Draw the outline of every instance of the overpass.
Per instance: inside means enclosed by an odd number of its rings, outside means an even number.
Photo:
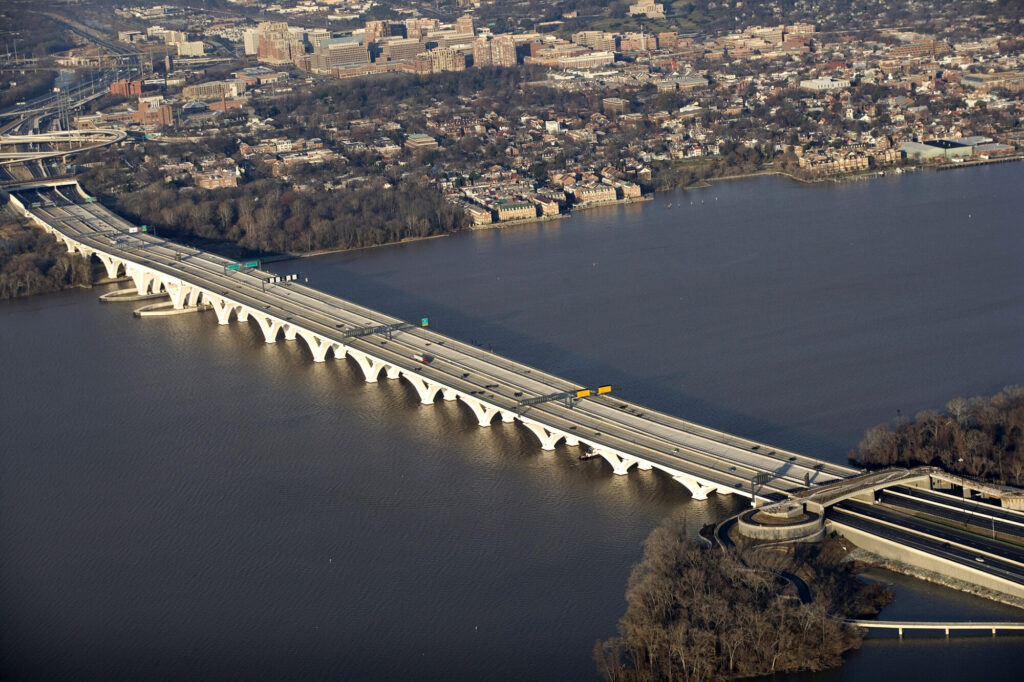
[[[12,203],[32,221],[64,243],[69,251],[100,259],[110,277],[128,276],[140,295],[166,292],[176,310],[202,303],[212,306],[219,324],[255,321],[267,343],[301,340],[314,362],[348,358],[360,368],[367,383],[382,378],[407,381],[424,405],[441,399],[465,403],[481,427],[488,427],[496,417],[507,423],[517,422],[537,437],[542,450],[554,450],[561,442],[585,455],[603,458],[616,474],[625,475],[632,469],[660,470],[688,489],[695,500],[706,499],[710,493],[742,495],[757,504],[784,498],[805,487],[843,479],[859,473],[854,469],[791,452],[685,421],[608,395],[591,392],[579,384],[295,282],[283,282],[254,263],[239,264],[216,255],[155,238],[92,201],[75,182],[53,182],[50,189],[10,187]]]
[[[97,129],[85,131],[71,130],[29,135],[0,135],[0,164],[8,164],[57,157],[63,157],[69,154],[87,151],[119,142],[128,137],[124,131],[109,129]],[[18,151],[19,145],[38,145],[41,143],[53,146],[66,145],[67,149],[57,149],[25,151]],[[4,151],[5,147],[13,148],[13,151]]]

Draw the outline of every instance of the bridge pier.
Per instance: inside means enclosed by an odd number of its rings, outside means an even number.
[[[574,436],[565,436],[565,444],[571,447],[575,447],[579,445],[579,441],[578,437]]]
[[[230,316],[235,306],[223,299],[207,296],[211,303],[216,314],[219,325],[226,325],[230,324]]]
[[[170,295],[171,301],[175,310],[183,309],[189,303],[190,296],[194,293],[192,287],[181,282],[165,281],[164,286]]]
[[[385,370],[387,380],[388,379],[396,379],[400,378],[402,371],[400,367],[394,366],[387,366]]]
[[[626,475],[631,467],[638,462],[636,459],[625,457],[620,455],[598,447],[594,447],[594,452],[603,458],[612,466],[614,475]]]
[[[685,486],[691,493],[693,500],[703,500],[707,499],[708,494],[717,490],[715,486],[703,483],[691,477],[680,474],[675,474],[673,479]]]
[[[433,404],[438,392],[442,390],[441,386],[435,383],[429,382],[417,374],[405,372],[401,374],[416,390],[421,400],[421,404]]]
[[[238,306],[237,311],[236,317],[239,322],[247,322],[249,318],[250,314],[250,310],[243,306]]]
[[[549,451],[554,450],[558,442],[564,437],[563,434],[550,431],[545,427],[534,422],[526,421],[522,421],[523,425],[536,435],[540,441],[542,450]]]
[[[291,341],[296,339],[297,332],[297,328],[293,325],[289,324],[284,324],[282,328],[284,329],[285,340]]]
[[[457,392],[453,389],[447,388],[442,388],[442,393],[444,401],[450,401],[457,400],[458,396]]]
[[[500,414],[503,423],[514,423],[516,419],[515,413],[506,411],[501,411]]]
[[[335,359],[343,359],[347,357],[347,347],[342,344],[338,343],[334,343],[332,346]]]
[[[473,398],[464,395],[460,396],[463,400],[473,411],[476,416],[481,427],[490,427],[492,418],[499,412],[498,408],[488,406]]]
[[[282,326],[282,323],[269,317],[262,315],[255,315],[256,320],[264,334],[266,343],[276,343],[278,334]]]
[[[314,362],[324,362],[327,354],[332,346],[331,342],[325,340],[314,334],[303,331],[298,333],[306,343],[313,357]]]
[[[108,278],[112,279],[116,279],[122,263],[119,261],[108,255],[96,252],[95,255],[105,267]]]
[[[139,268],[129,268],[127,273],[135,285],[139,295],[144,295],[149,293],[151,285],[153,286],[153,293],[159,293],[160,283],[156,281],[152,274]]]
[[[355,360],[362,370],[367,383],[377,383],[380,371],[386,364],[379,360],[370,357],[361,352],[356,351],[349,349],[349,355]]]

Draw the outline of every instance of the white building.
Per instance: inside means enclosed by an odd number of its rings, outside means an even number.
[[[204,55],[204,45],[202,41],[188,41],[175,43],[177,48],[178,56],[185,57],[199,57]]]
[[[243,35],[243,39],[244,53],[247,55],[256,55],[259,38],[258,30],[254,28],[244,30]]]

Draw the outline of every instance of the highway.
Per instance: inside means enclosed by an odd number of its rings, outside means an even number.
[[[973,528],[975,533],[988,534],[992,532],[1017,538],[1024,544],[1024,514],[986,504],[982,504],[956,496],[904,487],[878,492],[877,497],[881,503],[912,513],[924,514],[945,519],[954,523]]]
[[[735,491],[751,497],[751,477],[768,472],[774,476],[757,496],[774,500],[804,486],[805,475],[813,485],[854,475],[855,470],[713,430],[605,394],[571,401],[555,400],[522,407],[520,400],[586,388],[579,384],[417,326],[407,325],[389,334],[351,335],[369,327],[403,324],[401,320],[296,283],[267,284],[273,274],[255,269],[229,270],[230,260],[141,233],[127,233],[133,226],[95,203],[72,203],[81,200],[69,192],[26,192],[21,198],[30,210],[64,235],[87,247],[137,263],[316,335],[341,346],[365,353],[406,376],[417,376],[494,408],[504,417],[532,421],[579,441],[582,445],[699,479],[725,492]],[[415,356],[427,356],[433,359],[425,364]]]
[[[828,510],[828,519],[833,522],[849,526],[898,543],[1019,584],[1024,582],[1024,564],[1020,563],[1024,556],[1024,552],[1005,543],[990,540],[981,536],[913,518],[875,505],[845,501]]]

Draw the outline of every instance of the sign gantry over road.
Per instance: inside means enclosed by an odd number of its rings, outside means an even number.
[[[611,385],[605,385],[592,389],[582,389],[563,391],[542,396],[522,399],[518,401],[519,408],[520,413],[529,407],[551,401],[563,400],[566,407],[573,408],[578,400],[594,395],[605,394],[611,392]]]

